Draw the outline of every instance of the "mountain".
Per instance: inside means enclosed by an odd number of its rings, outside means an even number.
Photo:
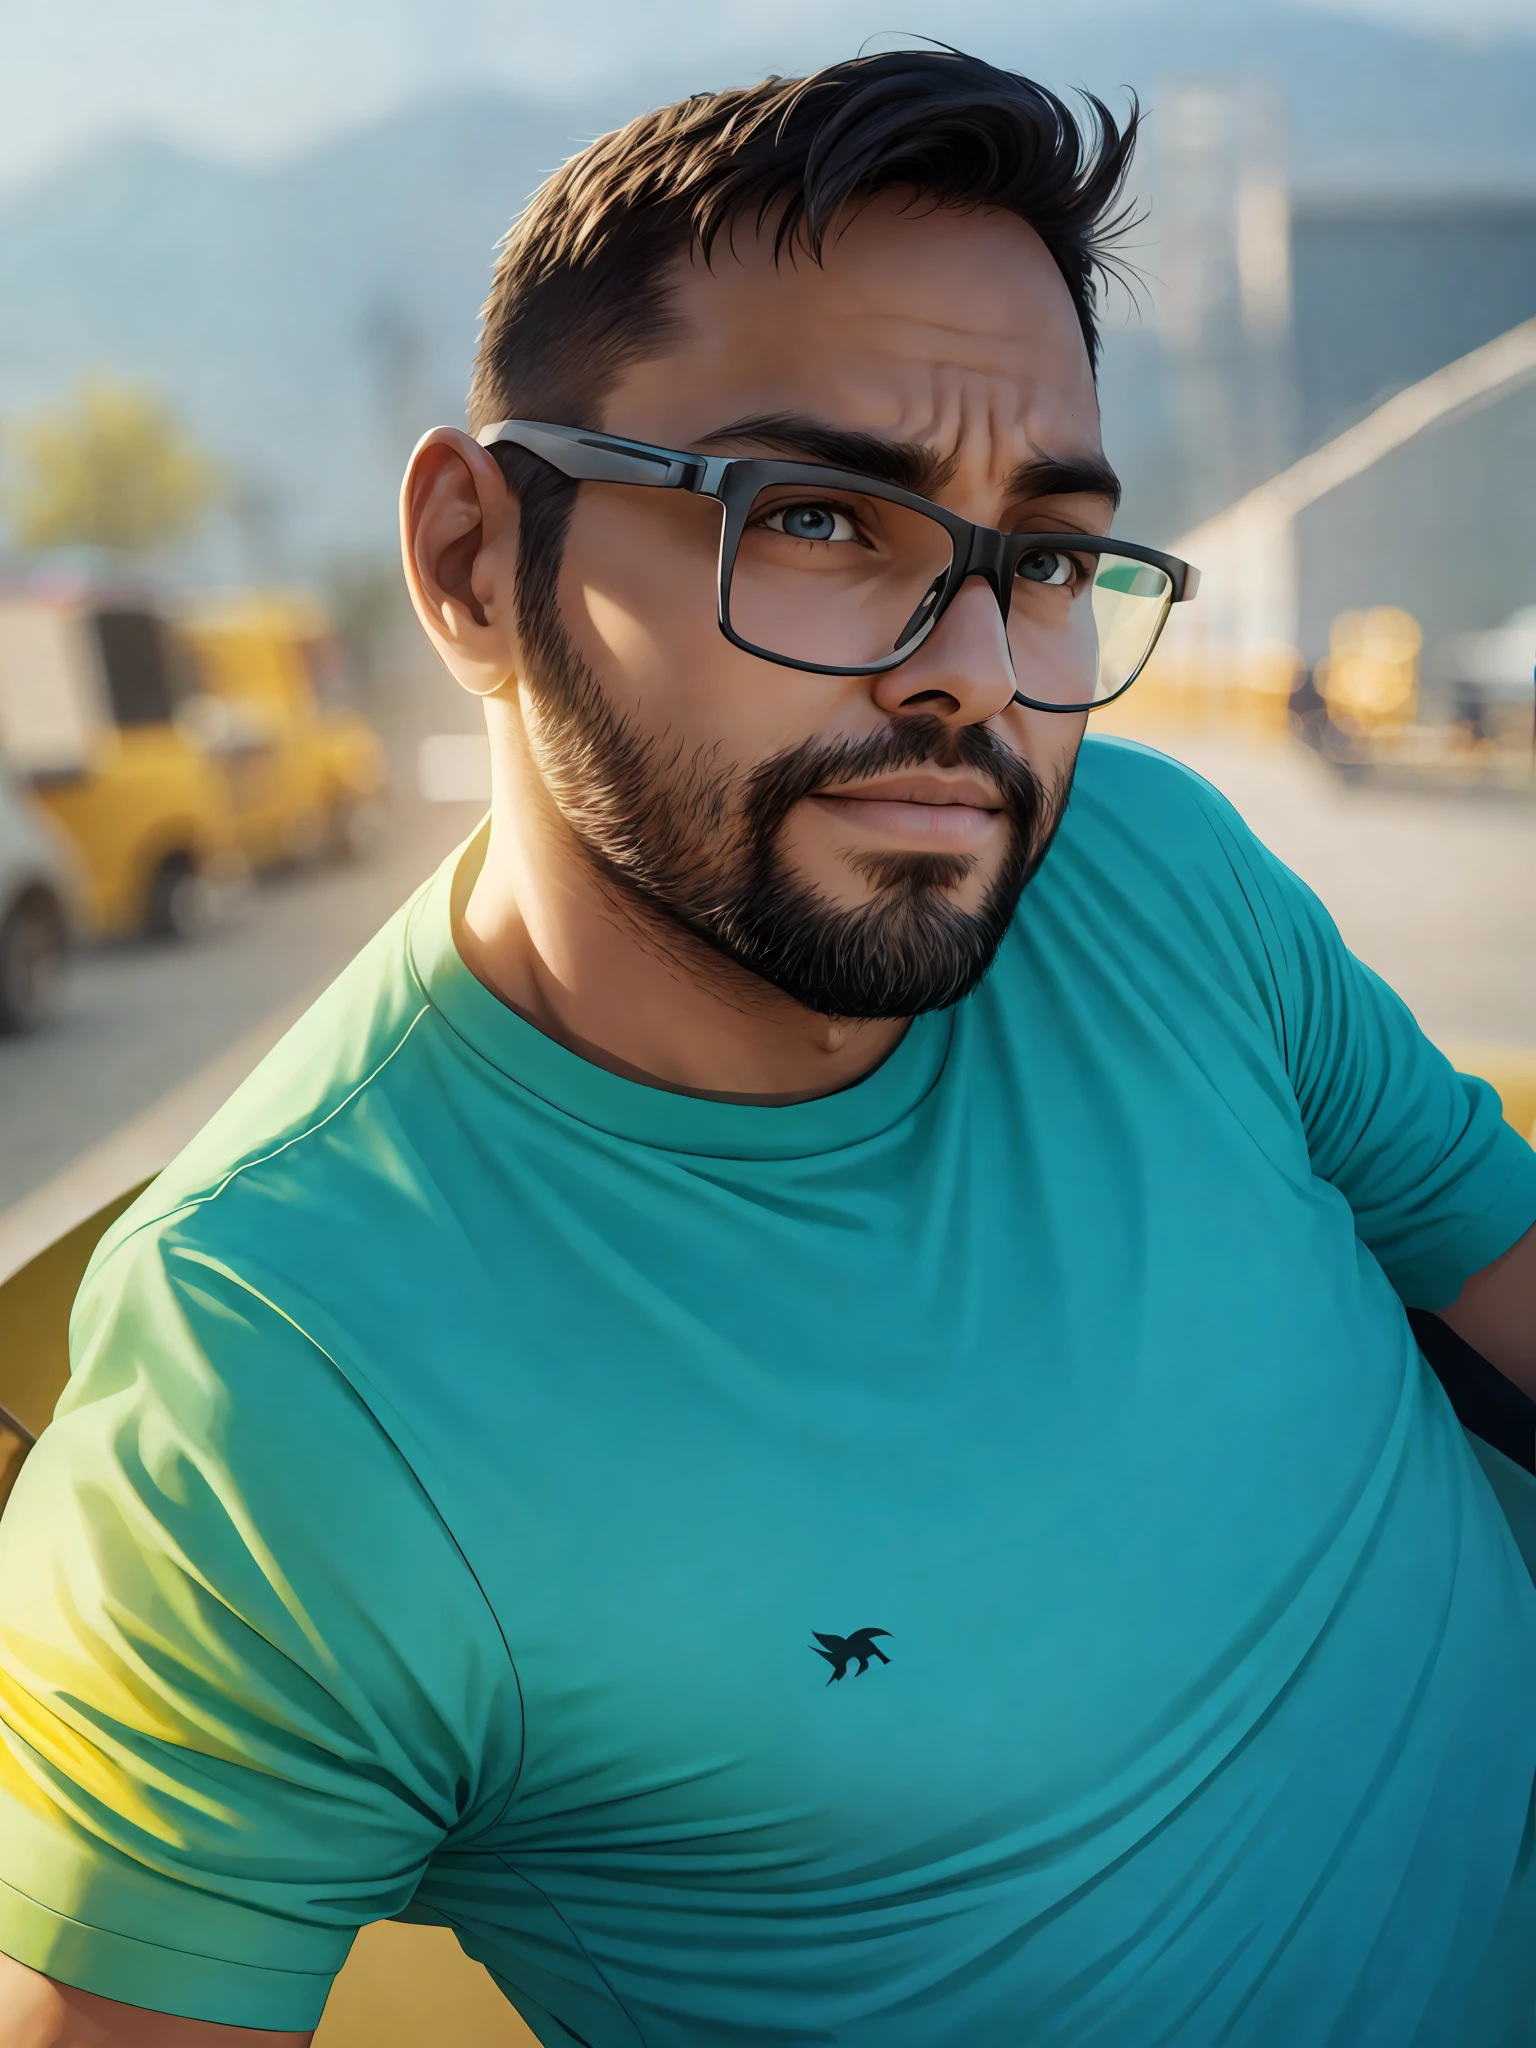
[[[373,548],[388,532],[401,454],[434,418],[460,419],[478,313],[498,237],[538,179],[588,133],[549,108],[480,96],[420,108],[266,173],[198,161],[154,140],[131,139],[100,150],[0,208],[0,412],[53,396],[86,367],[153,381],[233,473],[256,523],[286,536],[288,550]]]
[[[584,140],[642,105],[681,89],[675,67],[577,108],[490,92],[428,100],[269,170],[198,160],[152,138],[129,138],[98,149],[0,201],[0,416],[57,396],[87,366],[154,382],[230,469],[239,484],[239,531],[224,534],[216,567],[282,575],[389,547],[400,462],[415,435],[434,420],[461,418],[478,312],[498,238],[537,181]],[[1269,79],[1289,104],[1298,188],[1310,192],[1536,191],[1536,43],[1466,49],[1329,15],[1233,1],[1085,0],[1074,9],[1037,10],[1024,29],[1017,8],[973,7],[976,47],[1065,87],[1087,83],[1114,97],[1133,85],[1151,108],[1154,142],[1159,83],[1194,73]],[[1148,386],[1135,335],[1111,338],[1107,392],[1114,404],[1135,408]],[[1155,228],[1143,232],[1137,259],[1156,272]]]

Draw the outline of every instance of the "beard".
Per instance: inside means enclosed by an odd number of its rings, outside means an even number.
[[[523,624],[534,713],[530,733],[543,774],[583,856],[613,896],[639,912],[662,945],[685,936],[814,1012],[837,1019],[897,1019],[947,1007],[971,993],[986,977],[1023,893],[1049,848],[1070,794],[1071,770],[1049,789],[1025,762],[980,725],[953,729],[931,715],[902,715],[869,737],[805,741],[746,771],[723,771],[707,749],[692,753],[678,736],[648,737],[614,712],[594,672],[580,661],[551,602]],[[781,854],[782,827],[797,803],[819,790],[922,764],[977,770],[996,785],[1009,832],[1002,861],[977,908],[963,911],[949,895],[974,870],[976,856],[896,852],[864,852],[851,863],[875,893],[855,908],[836,904],[791,870]]]

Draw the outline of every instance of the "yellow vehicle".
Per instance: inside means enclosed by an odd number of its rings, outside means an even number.
[[[204,601],[184,611],[180,624],[196,668],[199,694],[192,707],[199,736],[228,779],[233,830],[243,855],[254,868],[310,858],[323,851],[353,851],[367,838],[384,785],[384,753],[378,736],[363,717],[340,702],[341,663],[323,611],[312,599],[295,593],[251,593]]]
[[[155,609],[136,594],[62,591],[0,598],[0,754],[31,786],[79,853],[83,882],[81,921],[88,936],[190,935],[205,922],[216,884],[241,865],[228,820],[228,801],[222,778],[180,720],[190,681],[174,636]]]

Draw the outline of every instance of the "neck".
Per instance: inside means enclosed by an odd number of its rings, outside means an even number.
[[[837,1020],[807,1009],[682,931],[660,921],[601,876],[582,852],[540,778],[509,763],[493,718],[493,805],[486,855],[455,931],[457,946],[469,970],[498,998],[551,1038],[590,1062],[642,1083],[688,1094],[769,1105],[808,1100],[851,1086],[882,1062],[904,1035],[906,1020]]]

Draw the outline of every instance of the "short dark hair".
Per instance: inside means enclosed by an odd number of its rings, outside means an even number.
[[[1123,123],[1097,97],[1085,93],[1086,121],[1046,87],[956,50],[930,47],[855,58],[798,79],[771,78],[754,87],[699,95],[641,116],[576,154],[540,187],[501,245],[476,357],[468,411],[472,431],[511,416],[597,426],[593,411],[624,364],[663,346],[671,325],[664,272],[689,247],[709,258],[718,237],[744,218],[773,233],[776,259],[794,247],[817,261],[848,207],[882,190],[907,189],[934,205],[999,208],[1027,221],[1045,243],[1071,292],[1091,362],[1097,367],[1098,278],[1107,271],[1107,247],[1128,220],[1121,198],[1140,116],[1133,96]]]

